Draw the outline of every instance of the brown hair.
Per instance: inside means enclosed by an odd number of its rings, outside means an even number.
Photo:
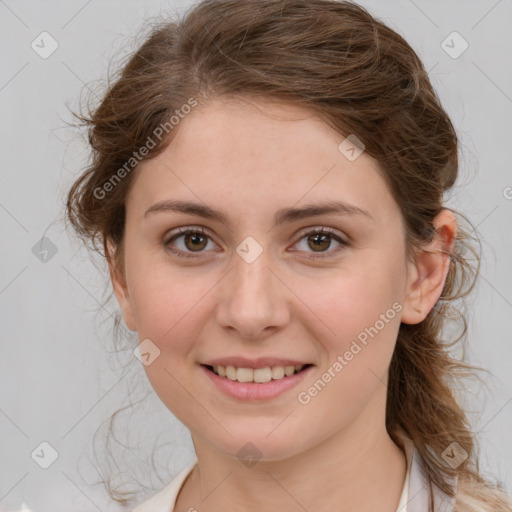
[[[113,187],[104,188],[116,173],[180,108],[194,98],[201,104],[217,97],[273,98],[306,107],[342,135],[354,134],[364,143],[366,152],[381,164],[387,184],[402,212],[405,223],[408,254],[411,259],[435,236],[432,220],[443,208],[443,193],[454,185],[458,172],[458,141],[453,125],[444,110],[416,53],[399,34],[371,16],[365,9],[352,2],[328,0],[204,0],[178,20],[156,25],[140,48],[131,57],[106,92],[98,108],[79,119],[89,128],[89,141],[92,148],[92,163],[74,184],[68,194],[67,215],[79,236],[108,258],[107,239],[117,247],[114,258],[119,270],[123,268],[124,201],[136,171],[125,171]],[[389,371],[386,428],[396,444],[401,444],[397,432],[403,430],[411,439],[425,462],[428,479],[453,496],[448,477],[459,476],[459,490],[456,510],[512,510],[510,503],[500,488],[481,477],[469,420],[453,394],[460,379],[476,368],[449,355],[449,349],[457,342],[465,343],[466,319],[455,307],[473,289],[479,267],[479,253],[473,246],[477,239],[459,226],[448,275],[441,297],[422,323],[401,326]],[[455,440],[469,455],[455,470],[442,461],[441,453]],[[451,343],[440,338],[446,322],[459,318],[463,330]],[[151,158],[165,148],[179,128],[179,124],[157,143],[146,158]]]

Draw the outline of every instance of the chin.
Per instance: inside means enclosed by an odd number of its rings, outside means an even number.
[[[246,462],[247,467],[251,467],[256,462],[272,462],[285,460],[296,455],[302,451],[303,447],[299,446],[295,440],[297,438],[284,430],[280,435],[276,432],[272,433],[268,435],[269,430],[265,429],[265,431],[251,435],[246,430],[238,436],[231,430],[233,438],[224,439],[225,442],[220,444],[214,443],[220,451],[231,457],[239,459],[242,463]]]

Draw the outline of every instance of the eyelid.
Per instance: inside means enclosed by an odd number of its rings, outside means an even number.
[[[203,226],[199,225],[189,225],[191,226],[179,227],[174,229],[164,235],[164,246],[183,235],[192,234],[200,234],[207,237],[217,245],[220,245],[215,242],[215,238],[209,229]]]
[[[190,231],[195,231],[200,232],[211,237],[211,233],[208,228],[201,225],[188,225],[186,226],[181,226],[171,230],[167,232],[164,236],[164,238],[169,239],[174,236],[182,234],[186,234]]]
[[[345,235],[336,229],[325,226],[319,225],[314,225],[303,228],[297,232],[294,236],[299,240],[308,234],[321,233],[325,233],[339,238],[345,243],[349,242],[348,236]]]

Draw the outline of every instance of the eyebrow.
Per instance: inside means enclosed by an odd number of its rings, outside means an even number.
[[[328,202],[309,204],[299,208],[286,208],[277,211],[274,216],[274,223],[279,224],[288,223],[306,218],[328,214],[335,214],[349,216],[363,216],[375,221],[367,210],[351,204],[340,201],[328,201]],[[143,218],[147,218],[150,214],[171,211],[193,215],[217,221],[225,225],[229,224],[227,215],[223,212],[215,209],[205,204],[191,202],[187,201],[169,200],[165,200],[157,203],[148,208],[144,214]]]

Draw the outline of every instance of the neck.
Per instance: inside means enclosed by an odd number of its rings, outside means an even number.
[[[288,458],[275,461],[260,461],[248,468],[237,459],[214,450],[204,438],[192,435],[199,463],[186,481],[178,497],[175,508],[177,512],[196,510],[203,512],[219,512],[225,510],[228,504],[231,511],[256,512],[314,510],[319,512],[335,510],[341,512],[375,510],[382,512],[396,512],[406,475],[406,454],[389,438],[384,422],[378,429],[375,422],[361,414],[357,420],[326,439],[322,443]]]

